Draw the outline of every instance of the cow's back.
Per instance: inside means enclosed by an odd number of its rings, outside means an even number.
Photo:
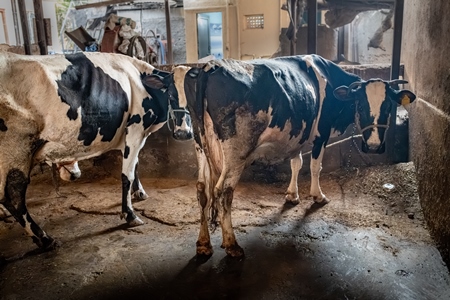
[[[17,106],[26,109],[33,117],[40,129],[39,138],[47,142],[40,155],[55,160],[88,158],[104,152],[105,148],[115,149],[122,142],[124,127],[130,114],[143,113],[142,102],[148,96],[140,80],[140,74],[146,72],[150,73],[154,68],[147,64],[123,55],[99,53],[79,53],[72,55],[32,56],[10,55],[12,54],[0,55],[0,77],[3,87],[11,96]]]
[[[206,110],[208,115],[204,119],[203,127],[212,131],[212,127],[206,123],[209,119],[215,123],[214,129],[219,140],[226,140],[241,135],[242,143],[252,153],[249,158],[249,162],[260,157],[264,157],[270,161],[278,161],[287,157],[298,151],[302,144],[308,139],[319,109],[319,101],[316,74],[308,74],[308,66],[303,60],[297,57],[270,60],[258,60],[247,62],[231,60],[216,61],[204,69],[206,78],[198,78],[205,82],[203,95],[193,101],[192,97],[189,101],[191,106],[195,107],[203,96],[206,100]],[[207,138],[207,143],[214,143],[213,139]],[[219,148],[211,144],[209,148]]]

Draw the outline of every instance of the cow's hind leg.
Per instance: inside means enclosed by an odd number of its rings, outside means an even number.
[[[148,198],[148,194],[145,191],[139,179],[138,170],[138,163],[136,163],[135,170],[135,176],[133,182],[131,191],[132,195],[132,198],[136,200],[144,200]]]
[[[323,144],[315,144],[311,156],[310,170],[311,172],[311,185],[310,194],[315,202],[324,204],[330,202],[322,192],[319,181],[320,173],[322,166],[322,162],[323,156],[325,149]]]
[[[221,247],[225,249],[226,253],[230,256],[239,258],[244,256],[244,251],[237,243],[233,228],[231,214],[231,210],[234,192],[245,165],[245,161],[241,161],[235,157],[225,157],[222,172],[214,191],[215,200],[219,208],[219,216],[222,232],[222,243]]]
[[[299,203],[298,186],[298,175],[303,163],[303,159],[300,152],[300,154],[290,160],[291,170],[291,178],[290,183],[287,190],[285,198],[285,201],[294,205],[296,205]]]
[[[196,152],[198,164],[198,180],[196,185],[197,193],[197,198],[200,210],[200,229],[198,239],[196,245],[196,251],[197,255],[204,256],[211,256],[213,253],[213,249],[211,244],[209,231],[208,226],[208,220],[210,216],[211,203],[212,197],[211,199],[212,193],[211,188],[213,180],[210,168],[209,167],[207,159],[204,153],[202,148],[196,143]]]
[[[27,187],[29,183],[28,171],[26,172],[15,168],[9,170],[6,176],[5,181],[1,180],[1,181],[5,182],[3,200],[2,198],[2,203],[5,207],[24,228],[29,236],[31,236],[33,240],[41,249],[48,250],[53,249],[56,245],[55,240],[48,235],[37,225],[28,212],[26,205],[26,199],[25,199]]]

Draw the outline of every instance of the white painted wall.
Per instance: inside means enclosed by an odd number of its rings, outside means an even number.
[[[282,28],[288,26],[289,20],[287,12],[280,9],[285,0],[184,0],[186,32],[186,56],[189,63],[197,61],[197,45],[196,16],[198,13],[221,12],[223,16],[223,54],[224,58],[249,59],[256,57],[265,57],[270,56],[277,51],[279,44],[279,36]],[[245,28],[245,15],[252,14],[264,14],[264,19],[265,25],[264,29],[255,29],[249,30]]]
[[[391,63],[393,43],[393,30],[392,28],[383,33],[382,46],[386,49],[384,50],[377,48],[367,47],[370,40],[380,26],[386,15],[378,11],[369,11],[367,12],[360,13],[350,25],[352,35],[350,39],[351,43],[349,43],[349,59],[363,64],[380,63]]]

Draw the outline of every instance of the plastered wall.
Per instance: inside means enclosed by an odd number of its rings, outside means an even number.
[[[450,100],[450,58],[448,50],[450,46],[450,2],[446,0],[405,0],[404,25],[402,52],[402,59],[405,65],[405,74],[410,83],[410,88],[417,94],[418,98],[408,109],[410,116],[410,136],[412,155],[417,170],[419,195],[428,226],[437,243],[443,257],[447,264],[450,264]]]

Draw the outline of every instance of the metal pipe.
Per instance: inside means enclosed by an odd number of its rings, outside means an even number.
[[[391,70],[391,80],[399,78],[400,72],[400,62],[401,50],[402,32],[403,18],[404,4],[404,0],[395,0],[394,17],[394,22],[393,45],[392,55]]]
[[[293,28],[293,35],[291,40],[290,41],[290,55],[296,55],[296,51],[297,31],[297,0],[290,0],[290,6],[288,9],[291,13],[291,21]]]
[[[343,26],[338,29],[338,38],[337,57],[337,61],[340,62],[345,55],[344,53],[345,51],[345,42],[344,44],[345,36],[345,27]]]
[[[308,31],[307,38],[307,53],[310,54],[316,54],[317,52],[317,0],[308,0],[308,28],[307,33]]]
[[[26,8],[25,4],[25,0],[18,0],[18,5],[20,16],[21,21],[22,33],[24,41],[24,46],[25,54],[27,55],[31,55],[31,51],[30,38],[28,26],[27,21]]]
[[[19,22],[17,14],[17,7],[16,0],[11,0],[11,2],[13,18],[14,27],[15,31],[16,45],[20,45],[21,43],[20,33],[19,26]]]
[[[238,39],[237,48],[237,57],[240,59],[242,59],[241,52],[241,31],[242,29],[240,19],[240,3],[241,2],[237,1],[236,6],[236,11],[237,29],[237,41]],[[228,28],[228,23],[227,26]],[[222,35],[223,37],[223,32]]]
[[[170,11],[169,0],[165,0],[165,12],[166,24],[167,44],[167,48],[168,52],[167,57],[167,64],[173,64],[173,59],[172,40],[171,30],[170,15]]]
[[[400,74],[400,57],[401,51],[402,29],[403,20],[404,0],[396,0],[394,10],[394,28],[393,47],[392,54],[391,73],[390,80],[398,79]],[[390,124],[392,124],[389,128],[387,132],[387,145],[386,149],[391,161],[395,163],[400,162],[407,161],[407,158],[401,158],[397,157],[396,153],[395,144],[396,128],[397,110],[397,106],[393,104],[391,112]],[[398,89],[398,84],[393,87]]]

